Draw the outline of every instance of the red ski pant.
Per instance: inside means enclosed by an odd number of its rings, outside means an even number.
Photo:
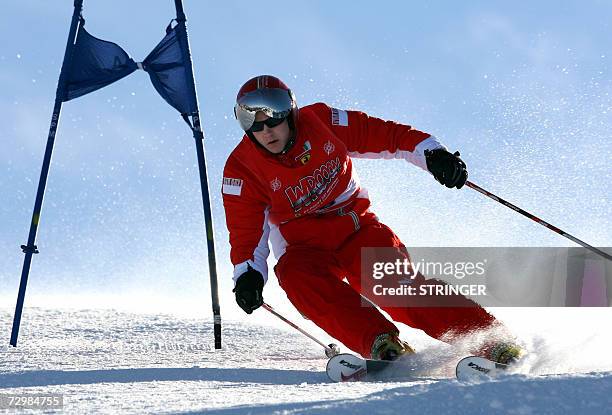
[[[373,214],[368,212],[372,219],[344,241],[336,250],[320,249],[308,246],[289,246],[275,268],[280,285],[293,305],[305,316],[330,335],[364,357],[370,357],[372,344],[378,334],[400,330],[375,307],[365,304],[359,292],[367,293],[372,291],[361,290],[361,247],[394,247],[401,258],[409,258],[404,246],[390,228],[378,222]],[[430,336],[439,339],[450,333],[459,336],[468,332],[492,326],[497,321],[485,310],[467,298],[454,295],[452,307],[419,306],[416,300],[408,299],[404,307],[381,307],[394,320],[422,330]],[[437,280],[424,280],[423,275],[418,276],[429,284]],[[372,301],[377,300],[369,296]]]

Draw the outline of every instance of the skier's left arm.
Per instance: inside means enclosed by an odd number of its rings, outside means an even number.
[[[391,121],[386,121],[359,111],[349,111],[331,108],[324,104],[314,104],[313,108],[317,114],[324,119],[336,134],[346,145],[351,157],[358,158],[404,159],[430,173],[441,183],[449,187],[461,188],[467,179],[467,169],[458,152],[452,154],[432,135],[415,129],[410,126]]]

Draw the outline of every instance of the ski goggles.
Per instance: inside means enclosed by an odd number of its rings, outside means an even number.
[[[244,131],[251,130],[255,123],[255,116],[257,112],[262,112],[269,117],[268,122],[273,124],[274,120],[281,120],[275,125],[279,125],[291,112],[296,107],[295,98],[290,91],[274,88],[265,88],[253,91],[239,98],[234,108],[235,115],[241,126]],[[259,129],[253,131],[261,131],[264,127],[260,124]]]
[[[261,121],[254,121],[250,129],[248,130],[251,132],[258,132],[263,131],[264,127],[264,125],[268,127],[269,128],[273,128],[281,124],[285,121],[286,117],[280,118],[274,118],[270,117],[265,120]]]

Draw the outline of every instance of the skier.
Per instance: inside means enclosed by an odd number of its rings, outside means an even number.
[[[410,258],[399,238],[370,211],[367,191],[360,184],[350,158],[403,158],[432,174],[436,180],[447,187],[460,189],[467,180],[467,169],[459,154],[450,152],[433,136],[404,125],[371,117],[362,112],[341,110],[319,103],[298,108],[294,94],[281,80],[273,76],[263,75],[248,80],[239,90],[234,110],[237,119],[245,134],[227,160],[223,174],[222,193],[231,247],[231,260],[234,266],[235,297],[239,306],[249,315],[263,304],[262,292],[268,277],[267,262],[269,240],[278,261],[274,269],[282,289],[299,312],[351,349],[367,358],[390,360],[415,351],[405,342],[399,339],[399,329],[374,306],[363,306],[361,294],[368,297],[361,280],[361,247],[389,247],[400,258]],[[422,330],[432,337],[452,342],[475,331],[501,326],[500,322],[473,301],[456,294],[452,307],[425,305],[409,299],[403,307],[381,306],[394,320]],[[516,360],[522,351],[509,337],[483,346],[476,352],[501,364]],[[440,283],[418,274],[416,283]]]

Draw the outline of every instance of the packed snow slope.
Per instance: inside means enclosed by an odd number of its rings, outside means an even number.
[[[64,397],[63,413],[116,413],[311,414],[482,414],[497,413],[520,414],[612,414],[612,360],[606,352],[609,342],[598,324],[609,319],[608,310],[575,310],[570,313],[562,309],[505,310],[507,323],[529,316],[531,332],[524,330],[521,334],[531,351],[517,373],[491,382],[470,385],[458,383],[452,376],[452,365],[438,364],[456,352],[415,331],[403,331],[423,355],[431,356],[432,376],[414,381],[340,384],[329,382],[324,371],[326,360],[318,346],[288,329],[262,325],[268,318],[264,310],[258,310],[252,317],[224,323],[223,350],[213,350],[212,326],[209,320],[175,315],[130,313],[111,310],[28,308],[25,312],[19,348],[7,347],[13,310],[3,309],[0,314],[0,394],[61,393]],[[547,324],[552,314],[566,325]]]

